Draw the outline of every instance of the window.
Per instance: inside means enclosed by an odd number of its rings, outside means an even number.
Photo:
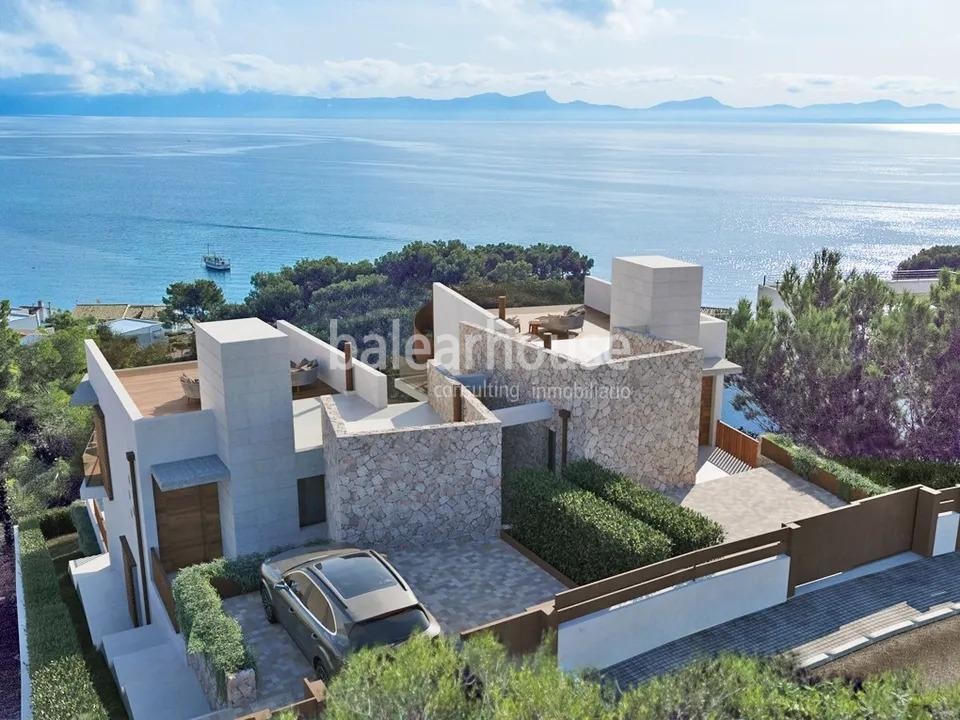
[[[297,571],[286,576],[285,580],[292,593],[307,607],[309,607],[310,595],[314,588],[313,584],[307,576],[302,572]]]
[[[371,592],[399,586],[396,578],[380,560],[370,555],[364,553],[351,555],[327,558],[314,566],[343,598],[347,599]]]
[[[319,475],[297,479],[299,511],[299,526],[304,527],[315,524],[326,522],[325,487],[325,475]]]
[[[322,592],[319,588],[313,588],[311,591],[307,608],[313,615],[330,633],[336,633],[336,625],[332,609],[329,602]]]
[[[99,405],[93,405],[93,416],[95,437],[100,465],[103,486],[108,500],[114,499],[106,432],[106,427],[104,415]]]

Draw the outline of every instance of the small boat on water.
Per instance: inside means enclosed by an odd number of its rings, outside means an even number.
[[[210,253],[209,248],[206,254],[202,256],[202,261],[207,269],[217,271],[230,271],[231,265],[229,258],[227,258],[217,253]]]

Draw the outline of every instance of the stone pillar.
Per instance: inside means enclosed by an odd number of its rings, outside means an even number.
[[[635,329],[662,338],[697,345],[699,341],[699,330],[702,284],[702,266],[660,256],[615,257],[613,264],[611,298],[610,327]]]

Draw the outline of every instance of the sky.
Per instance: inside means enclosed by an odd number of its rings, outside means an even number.
[[[510,95],[545,89],[556,99],[645,107],[663,101],[711,95],[734,106],[860,101],[888,98],[912,105],[935,102],[960,107],[960,0],[61,0],[0,0],[0,93],[175,93],[189,91],[259,91],[323,97],[415,96],[445,99],[492,91]]]

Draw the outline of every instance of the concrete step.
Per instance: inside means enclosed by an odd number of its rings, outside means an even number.
[[[102,638],[102,650],[111,668],[115,659],[121,656],[166,643],[168,639],[165,632],[157,625],[144,626],[106,635]]]
[[[131,720],[188,720],[212,712],[192,668],[187,667],[184,655],[172,643],[164,643],[119,655],[114,660],[113,669]]]

